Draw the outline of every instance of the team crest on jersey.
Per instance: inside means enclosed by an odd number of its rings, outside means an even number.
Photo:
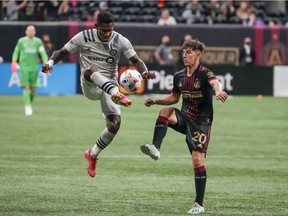
[[[111,57],[111,56],[107,58],[106,61],[106,62],[110,64],[114,63],[114,57]]]
[[[201,85],[200,81],[196,80],[194,83],[194,87],[195,89],[199,89],[201,86]]]
[[[111,56],[115,56],[117,54],[117,50],[116,49],[112,49],[111,51],[110,49],[110,54]]]
[[[208,79],[214,77],[215,77],[214,73],[210,71],[207,73]]]

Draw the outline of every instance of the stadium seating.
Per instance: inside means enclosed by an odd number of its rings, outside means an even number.
[[[189,1],[170,0],[164,1],[152,0],[148,1],[140,0],[129,0],[117,1],[113,0],[103,1],[96,1],[88,0],[82,1],[78,0],[76,5],[70,4],[69,12],[65,16],[55,17],[55,21],[86,21],[93,16],[94,11],[100,8],[101,10],[101,3],[105,2],[105,6],[113,13],[116,22],[146,22],[157,23],[161,13],[161,9],[165,8],[169,9],[171,15],[175,17],[176,21],[181,24],[186,24],[185,19],[181,16]],[[197,24],[228,24],[241,25],[243,21],[234,15],[227,17],[220,15],[221,11],[221,7],[211,9],[211,2],[207,0],[205,1],[199,1],[202,16],[196,19],[194,23]],[[268,12],[266,10],[266,1],[249,1],[252,7],[254,12],[258,18],[262,19],[265,24],[267,24],[271,21],[280,25],[285,25],[288,19],[288,15],[280,11]],[[239,8],[241,1],[233,1],[233,5],[236,11]],[[5,10],[2,11],[2,20],[5,20]],[[286,3],[286,11],[288,11],[288,3]],[[219,1],[220,5],[226,1]]]

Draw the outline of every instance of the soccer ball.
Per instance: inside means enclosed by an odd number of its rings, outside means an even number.
[[[142,76],[137,70],[127,69],[129,70],[125,70],[121,75],[119,81],[120,85],[127,91],[131,92],[135,91],[141,87],[142,81]]]

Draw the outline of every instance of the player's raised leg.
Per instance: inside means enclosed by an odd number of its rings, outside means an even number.
[[[85,70],[84,73],[84,77],[87,81],[95,83],[97,86],[107,93],[111,95],[111,98],[114,103],[124,106],[130,107],[132,103],[132,101],[126,96],[119,92],[119,91],[118,87],[114,85],[105,77],[99,72],[96,71],[96,67],[95,66],[91,66]]]
[[[154,131],[153,139],[152,143],[154,144],[147,144],[141,145],[141,147],[140,148],[143,153],[151,157],[152,159],[156,160],[160,159],[160,148],[163,140],[166,135],[168,126],[168,122],[169,123],[167,118],[165,113],[167,109],[168,108],[165,108],[161,110],[159,115],[156,121]]]
[[[156,160],[160,159],[160,151],[154,146],[156,145],[150,144],[144,144],[140,146],[141,151],[145,154],[149,156],[153,159]]]

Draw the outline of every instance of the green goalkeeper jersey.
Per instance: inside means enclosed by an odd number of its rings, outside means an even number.
[[[21,71],[38,70],[38,55],[39,53],[43,62],[47,62],[48,61],[48,57],[45,50],[43,46],[42,40],[40,38],[34,37],[31,40],[27,37],[23,37],[18,40],[12,56],[12,61],[17,61],[19,58],[19,63],[21,70]]]

